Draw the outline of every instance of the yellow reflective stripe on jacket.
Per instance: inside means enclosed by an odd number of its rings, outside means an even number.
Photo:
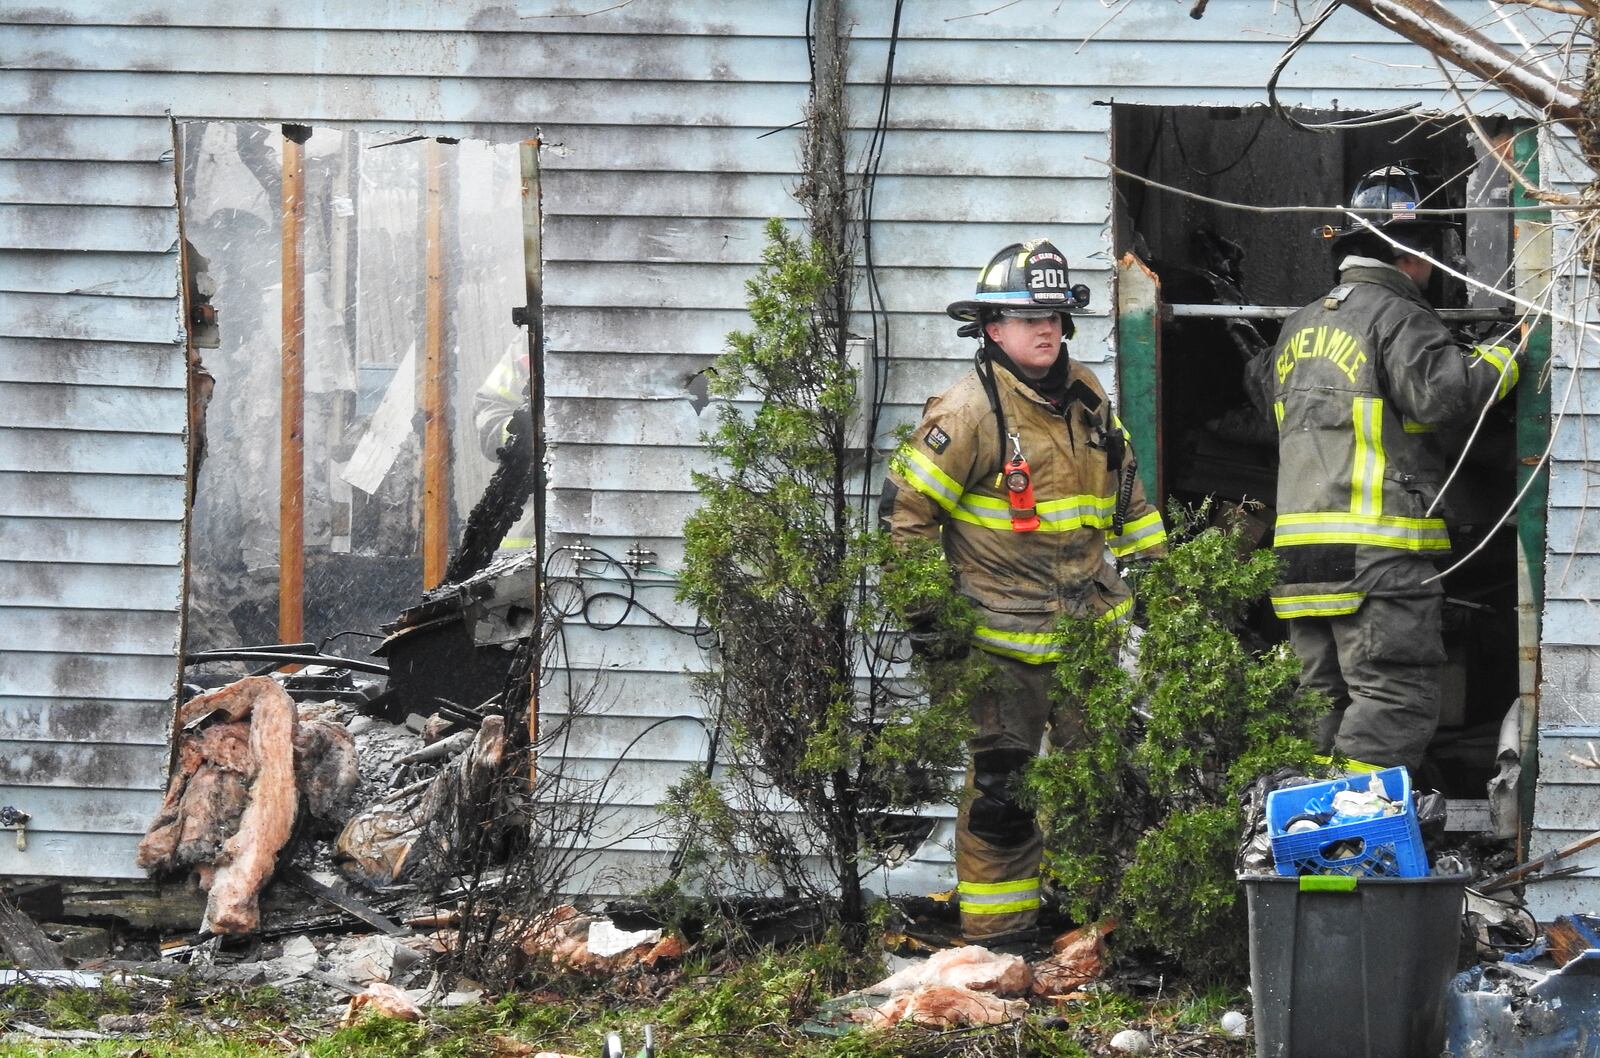
[[[1383,402],[1378,399],[1357,397],[1353,403],[1353,425],[1355,436],[1354,460],[1351,481],[1351,512],[1355,514],[1377,516],[1382,514],[1382,488],[1386,458],[1382,443],[1382,416]]]
[[[962,486],[949,476],[930,459],[914,448],[902,447],[898,453],[893,469],[900,471],[911,486],[937,503],[944,509],[953,513],[964,492]]]
[[[1125,525],[1122,535],[1107,539],[1108,545],[1116,557],[1121,558],[1165,544],[1167,537],[1163,521],[1158,511],[1153,511]]]
[[[997,629],[980,624],[974,629],[974,645],[988,652],[1033,664],[1057,663],[1062,657],[1055,632],[1027,632]],[[1133,605],[1133,598],[1124,599],[1095,620],[1119,624],[1129,621]]]
[[[1303,617],[1322,617],[1347,615],[1357,612],[1365,599],[1365,592],[1354,592],[1293,596],[1281,596],[1274,594],[1271,600],[1275,615],[1281,619],[1293,619]]]
[[[960,881],[957,886],[961,912],[976,915],[998,915],[1037,909],[1040,905],[1040,879],[1038,875],[1015,881],[988,883]]]
[[[1285,407],[1283,401],[1275,401],[1273,407],[1277,428],[1281,431],[1285,413]]]
[[[1450,548],[1449,533],[1442,518],[1406,518],[1395,516],[1376,516],[1339,512],[1335,513],[1287,513],[1278,515],[1275,533],[1275,547],[1320,544],[1358,544],[1412,551],[1444,551]]]
[[[1116,502],[1115,497],[1107,496],[1078,495],[1057,500],[1039,501],[1034,508],[1040,522],[1037,532],[1067,532],[1085,528],[1110,528]],[[1012,531],[1009,503],[1004,500],[969,492],[961,497],[958,505],[949,509],[952,517],[963,522],[995,530]]]
[[[1403,418],[1402,424],[1403,431],[1408,434],[1419,434],[1436,432],[1438,428],[1436,425],[1428,424],[1417,422],[1408,418]]]
[[[1500,380],[1496,393],[1496,400],[1503,399],[1518,382],[1520,374],[1519,367],[1511,348],[1498,346],[1475,346],[1473,351],[1484,360],[1494,367],[1499,374]]]

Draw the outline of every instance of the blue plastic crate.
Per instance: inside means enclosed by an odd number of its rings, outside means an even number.
[[[1276,790],[1267,795],[1267,819],[1275,865],[1278,875],[1335,874],[1363,877],[1425,877],[1430,871],[1415,811],[1409,774],[1402,766],[1370,773],[1349,775],[1325,782]],[[1373,778],[1381,778],[1386,795],[1399,801],[1405,809],[1400,814],[1326,825],[1315,830],[1292,834],[1283,832],[1288,822],[1306,813],[1309,806],[1329,805],[1335,792],[1345,789],[1365,791]],[[1334,848],[1348,842],[1354,844],[1355,852],[1349,846]]]

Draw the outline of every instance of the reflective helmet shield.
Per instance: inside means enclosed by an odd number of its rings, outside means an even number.
[[[1071,298],[1068,266],[1064,256],[1047,240],[1037,240],[1032,242],[1010,246],[995,256],[980,276],[975,299],[1000,306],[1017,307],[1060,305],[1070,308]]]
[[[1026,252],[1022,270],[1023,286],[1033,302],[1043,305],[1070,305],[1072,301],[1067,262],[1051,243],[1041,242]]]

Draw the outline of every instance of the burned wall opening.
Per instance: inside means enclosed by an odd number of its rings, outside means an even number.
[[[527,402],[529,334],[513,321],[513,309],[526,304],[521,177],[518,147],[312,128],[300,132],[298,243],[303,264],[303,497],[296,512],[285,501],[284,355],[285,149],[287,127],[189,121],[179,126],[181,203],[191,299],[206,303],[192,330],[206,369],[215,380],[192,502],[185,649],[190,652],[299,640],[320,644],[344,631],[374,634],[423,593],[429,528],[454,547],[466,518],[493,474],[508,417]],[[282,623],[287,517],[299,519],[301,628],[286,636]]]
[[[1233,504],[1258,503],[1263,546],[1270,546],[1277,473],[1277,429],[1248,399],[1242,379],[1251,345],[1275,342],[1283,315],[1325,293],[1336,284],[1337,266],[1319,226],[1348,223],[1338,211],[1363,173],[1402,160],[1442,181],[1448,207],[1506,207],[1510,181],[1488,145],[1457,119],[1420,117],[1374,124],[1351,112],[1294,112],[1306,126],[1337,122],[1345,127],[1323,132],[1300,128],[1265,109],[1118,106],[1114,113],[1114,150],[1117,167],[1137,176],[1116,179],[1115,243],[1118,256],[1131,251],[1158,275],[1161,286],[1160,355],[1155,367],[1160,475],[1167,497],[1191,504],[1209,496]],[[1480,798],[1493,767],[1501,720],[1517,696],[1516,552],[1515,521],[1499,524],[1516,491],[1514,410],[1508,402],[1491,409],[1450,494],[1454,554],[1463,555],[1488,539],[1482,553],[1446,579],[1446,651],[1440,730],[1429,752],[1426,780],[1455,797]],[[1514,239],[1511,212],[1491,209],[1461,215],[1456,235],[1445,240],[1445,262],[1490,286],[1509,286]],[[1441,310],[1508,309],[1509,304],[1436,269],[1427,296]],[[1503,320],[1447,320],[1461,342],[1516,343],[1508,311]],[[1485,128],[1490,143],[1504,147],[1518,128],[1491,120]],[[1283,638],[1284,627],[1265,611],[1256,622],[1263,636]],[[1465,431],[1446,446],[1458,454],[1466,441]]]

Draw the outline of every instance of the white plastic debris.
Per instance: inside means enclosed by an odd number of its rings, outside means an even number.
[[[102,975],[97,972],[89,972],[61,969],[29,970],[0,969],[0,986],[9,986],[21,984],[32,984],[46,986],[61,986],[85,989],[100,989]]]
[[[1112,1050],[1121,1053],[1140,1055],[1149,1054],[1153,1049],[1153,1043],[1149,1035],[1139,1030],[1133,1029],[1125,1029],[1114,1035],[1109,1043]]]
[[[587,939],[587,947],[590,954],[604,958],[621,954],[645,944],[653,944],[660,941],[663,935],[661,929],[655,929],[629,932],[620,930],[608,919],[598,919],[590,924]]]
[[[1218,1023],[1223,1031],[1234,1037],[1242,1037],[1247,1034],[1248,1018],[1243,1013],[1236,1011],[1228,1011],[1221,1016]]]

